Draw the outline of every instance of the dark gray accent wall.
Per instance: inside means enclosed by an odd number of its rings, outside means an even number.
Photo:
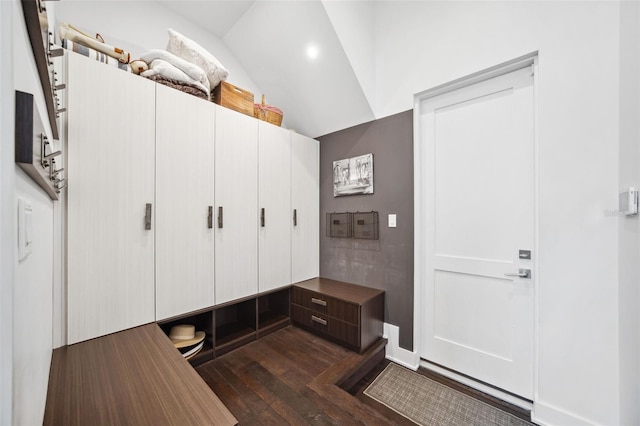
[[[319,137],[320,144],[320,276],[386,290],[385,322],[399,326],[399,345],[408,350],[413,350],[413,269],[414,265],[413,170],[413,110],[405,112]],[[373,152],[374,194],[333,197],[333,161],[362,155]],[[378,211],[380,220],[378,240],[369,240],[332,238],[326,237],[326,212],[354,212]],[[397,214],[397,228],[388,228],[388,214]]]

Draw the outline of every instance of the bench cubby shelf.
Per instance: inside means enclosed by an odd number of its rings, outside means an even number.
[[[179,324],[194,324],[197,330],[205,331],[206,335],[203,349],[188,361],[194,366],[200,365],[290,324],[289,308],[290,304],[290,287],[284,288],[202,310],[183,315],[158,322],[163,331],[168,335],[172,327]]]

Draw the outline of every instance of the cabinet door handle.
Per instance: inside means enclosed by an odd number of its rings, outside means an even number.
[[[312,315],[311,318],[311,320],[325,326],[327,325],[327,321],[326,320],[321,318],[314,315]]]
[[[327,307],[327,302],[324,300],[319,299],[317,298],[313,298],[312,296],[311,301],[312,303],[323,306]]]
[[[145,210],[144,227],[145,230],[151,230],[152,204],[147,202]]]
[[[207,223],[208,229],[212,229],[213,227],[213,206],[208,206],[208,212]]]
[[[265,227],[265,208],[261,208],[261,214],[260,219],[261,223],[261,227]]]
[[[218,228],[223,228],[223,208],[224,207],[220,206],[218,208]]]
[[[293,225],[294,227],[297,226],[297,209],[294,209],[293,212]]]

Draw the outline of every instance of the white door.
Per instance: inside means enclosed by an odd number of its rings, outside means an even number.
[[[258,177],[260,219],[258,252],[259,256],[259,291],[263,292],[291,284],[291,247],[290,243],[291,223],[290,207],[291,199],[291,161],[290,157],[291,149],[291,131],[259,120],[258,125]]]
[[[215,122],[215,190],[216,209],[215,238],[215,303],[221,304],[229,301],[256,294],[258,290],[258,227],[259,223],[258,204],[258,120],[223,107],[216,107]]]
[[[420,106],[420,136],[424,145],[420,155],[424,172],[421,184],[424,198],[423,236],[424,306],[421,357],[425,359],[528,399],[533,399],[533,342],[535,273],[529,278],[509,276],[523,269],[533,271],[536,254],[534,250],[535,196],[534,96],[532,66],[524,68],[460,89],[422,100]],[[526,253],[519,250],[531,251],[531,260],[525,259]]]
[[[155,213],[154,190],[155,156],[155,83],[89,59],[81,55],[68,53],[67,108],[68,176],[67,203],[67,239],[68,343],[71,344],[154,321],[154,247]],[[149,218],[149,226],[145,227],[145,217]]]
[[[292,137],[291,162],[291,196],[292,220],[291,243],[292,261],[291,266],[292,282],[298,282],[319,276],[319,177],[318,173],[319,167],[319,145],[318,141],[293,132]]]
[[[211,306],[214,302],[214,231],[213,227],[214,191],[214,126],[215,108],[214,104],[159,84],[156,88],[156,225],[155,229],[156,253],[156,321]]]

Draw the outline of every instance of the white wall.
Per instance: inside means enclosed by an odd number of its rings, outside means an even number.
[[[152,1],[129,1],[125,2],[105,0],[88,0],[86,1],[61,1],[56,3],[56,16],[58,23],[68,23],[77,27],[89,34],[100,33],[108,44],[122,48],[131,53],[133,59],[151,49],[165,49],[168,41],[168,29],[172,28],[195,41],[214,55],[230,72],[228,81],[254,93],[262,93],[224,43],[218,38],[197,25],[182,18],[158,2]]]
[[[537,421],[550,424],[620,424],[620,370],[621,354],[631,342],[629,337],[619,337],[620,319],[637,328],[632,318],[620,318],[618,286],[620,270],[629,266],[619,266],[619,219],[616,213],[619,182],[620,36],[620,4],[615,2],[379,2],[376,11],[376,116],[383,116],[411,108],[413,94],[534,51],[539,51],[539,253],[535,254],[539,268],[538,307],[537,383],[534,412]],[[628,303],[638,312],[638,297]],[[637,376],[628,383],[637,386]]]
[[[11,61],[0,60],[0,343],[0,400],[0,425],[10,425],[12,417],[13,339],[13,237],[14,207],[14,172],[13,127],[14,118],[13,69]],[[12,9],[15,2],[0,1],[0,49],[6,57],[12,58]]]
[[[620,358],[620,424],[635,424],[640,418],[640,313],[638,307],[640,296],[640,271],[639,267],[640,251],[640,222],[637,217],[626,218],[622,217],[619,222],[619,268],[620,280],[619,284]],[[640,2],[622,2],[620,10],[620,27],[621,31],[620,44],[620,111],[619,190],[640,185],[640,22]]]
[[[10,218],[2,218],[2,226],[8,226],[8,240],[10,244],[13,274],[12,363],[13,382],[12,387],[12,402],[13,408],[10,424],[41,424],[43,418],[52,349],[52,308],[54,245],[54,224],[61,222],[54,215],[54,204],[45,192],[40,188],[20,169],[13,162],[14,144],[12,120],[10,138],[3,137],[3,154],[9,154],[12,160],[2,163],[3,175],[7,173],[12,184],[8,190],[12,193],[6,198],[13,214]],[[13,47],[12,61],[2,60],[4,70],[6,62],[12,68],[11,86],[7,93],[12,113],[14,106],[14,89],[34,94],[34,100],[45,123],[47,115],[44,99],[30,45],[20,2],[13,0],[9,40]],[[31,256],[18,263],[17,248],[17,197],[29,200],[33,210],[33,246]],[[52,140],[50,127],[45,124],[45,131]],[[3,311],[3,324],[7,317]]]

